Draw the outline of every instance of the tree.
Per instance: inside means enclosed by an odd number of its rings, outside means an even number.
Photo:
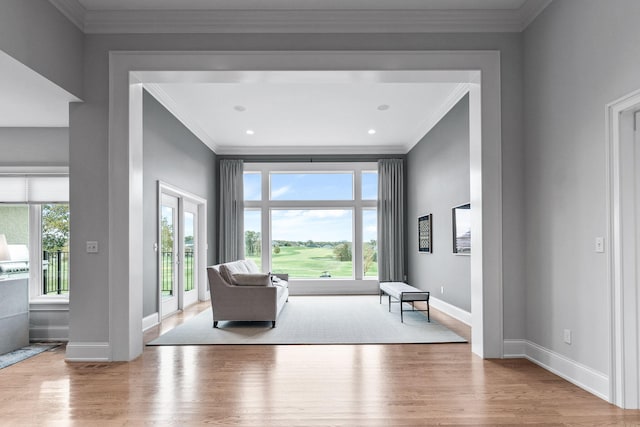
[[[248,230],[245,233],[245,251],[248,256],[259,256],[261,253],[261,236],[259,232]]]
[[[69,239],[69,204],[48,204],[42,206],[42,250],[47,252],[68,251]]]
[[[166,253],[166,252],[173,253],[173,240],[174,236],[173,229],[173,225],[169,223],[167,218],[163,216],[161,220],[161,250]]]
[[[370,269],[373,264],[377,262],[377,240],[371,240],[371,241],[363,245],[364,271],[365,274]]]
[[[333,251],[335,256],[338,261],[351,261],[352,257],[351,244],[347,243],[342,243],[335,246]]]
[[[273,253],[277,255],[278,254],[282,251],[281,250],[279,246],[277,245],[276,244],[273,248]]]

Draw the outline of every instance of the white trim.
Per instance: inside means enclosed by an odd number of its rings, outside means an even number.
[[[160,320],[159,313],[157,312],[143,318],[142,323],[143,332],[159,324]]]
[[[108,342],[69,342],[66,347],[66,356],[65,360],[68,362],[81,362],[92,361],[90,362],[102,361],[106,362],[111,360],[111,350]]]
[[[526,353],[527,341],[519,339],[505,339],[503,346],[504,351],[503,358],[526,358]]]
[[[405,147],[393,145],[365,146],[354,146],[350,145],[332,146],[329,148],[326,146],[311,146],[307,145],[289,146],[273,146],[265,145],[263,146],[254,146],[250,147],[244,146],[222,146],[216,153],[220,155],[325,155],[329,152],[334,155],[347,154],[345,155],[370,154],[373,152],[376,154],[402,155],[406,154]]]
[[[640,308],[637,298],[638,279],[635,262],[637,239],[637,232],[635,220],[636,208],[639,202],[635,193],[637,191],[635,177],[638,172],[633,153],[635,144],[632,140],[633,136],[625,132],[623,113],[640,107],[640,89],[622,97],[606,106],[605,124],[606,128],[606,161],[607,183],[606,187],[607,223],[605,238],[609,255],[607,259],[607,275],[609,283],[610,335],[610,364],[611,382],[608,396],[611,403],[626,409],[638,409],[640,405],[640,380],[638,376],[639,342],[638,333],[640,329],[638,322],[638,312]]]
[[[382,10],[369,9],[353,10],[343,9],[307,10],[303,9],[273,10],[222,10],[87,10],[76,0],[50,0],[57,8],[85,33],[417,33],[450,32],[462,33],[475,32],[521,32],[552,0],[528,0],[518,9],[494,9],[404,10],[400,9]]]
[[[605,374],[589,367],[581,364],[567,357],[527,340],[504,340],[505,358],[519,358],[523,357],[562,378],[587,391],[607,401],[609,391],[609,377]]]
[[[69,167],[65,166],[0,166],[0,175],[17,175],[21,176],[36,175],[69,175]]]
[[[289,279],[289,285],[290,295],[294,296],[311,295],[377,295],[379,292],[379,282],[376,280],[344,280],[340,279],[322,280],[299,280]]]
[[[29,333],[30,341],[33,342],[49,341],[50,342],[64,342],[68,341],[69,337],[69,326],[49,326],[45,327],[41,326],[29,326]]]
[[[472,327],[472,317],[471,313],[453,305],[437,298],[431,296],[429,302],[430,306],[467,325]]]

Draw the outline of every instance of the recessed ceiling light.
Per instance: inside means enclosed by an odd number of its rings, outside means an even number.
[[[253,130],[249,129],[247,131],[246,129],[246,134],[249,135],[253,135],[256,133]]]
[[[387,110],[391,107],[390,106],[386,104],[382,104],[377,107],[378,110],[383,111]]]
[[[237,105],[233,107],[235,111],[242,112],[246,111],[246,107],[245,107],[241,105]]]
[[[369,129],[368,132],[369,135],[373,135],[376,134],[376,130],[374,129]]]

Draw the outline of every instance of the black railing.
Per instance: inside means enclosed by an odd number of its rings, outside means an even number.
[[[174,279],[174,267],[175,263],[174,261],[173,252],[161,252],[161,270],[162,294],[166,296],[167,295],[173,295]]]
[[[162,294],[166,296],[174,294],[174,271],[175,261],[173,252],[162,252],[161,261],[161,267]],[[194,289],[194,253],[190,251],[185,252],[184,267],[184,291],[190,291]]]
[[[55,251],[53,252],[43,251],[43,294],[61,294],[69,292],[69,252]]]

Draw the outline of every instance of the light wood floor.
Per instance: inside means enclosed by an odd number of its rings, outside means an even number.
[[[335,345],[146,347],[142,356],[130,363],[65,363],[63,346],[0,371],[0,426],[75,425],[79,426],[196,425],[292,426],[416,426],[436,424],[491,425],[516,425],[528,423],[542,425],[640,425],[640,412],[621,410],[525,360],[483,360],[471,354],[469,344],[404,345]],[[207,308],[204,302],[172,318],[145,334],[145,342]],[[468,336],[469,329],[449,320],[449,326]],[[434,317],[445,323],[445,317],[434,312]]]

